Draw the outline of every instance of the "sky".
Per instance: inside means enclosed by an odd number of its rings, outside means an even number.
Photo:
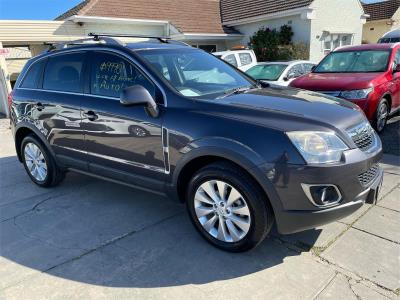
[[[42,20],[52,20],[64,12],[81,2],[81,0],[0,0],[0,19],[19,19]]]
[[[83,0],[0,0],[0,19],[19,19],[42,20],[53,20],[53,19],[82,1]],[[378,2],[378,0],[364,0],[364,2],[370,3],[374,2]]]

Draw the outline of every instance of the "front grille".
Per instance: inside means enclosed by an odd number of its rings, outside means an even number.
[[[380,165],[376,164],[369,169],[365,172],[357,176],[360,183],[363,187],[366,187],[370,185],[373,180],[377,177],[379,170],[379,166]]]
[[[358,148],[362,150],[362,151],[366,151],[370,149],[370,148],[374,146],[376,137],[374,131],[370,125],[370,124],[365,122],[347,131],[352,139]]]

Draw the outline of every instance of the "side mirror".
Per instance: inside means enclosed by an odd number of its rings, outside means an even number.
[[[142,105],[146,106],[146,109],[152,117],[158,117],[159,111],[157,105],[155,101],[147,89],[140,85],[134,85],[124,89],[121,94],[120,99],[120,103],[125,106]]]
[[[282,78],[284,82],[285,80],[285,82],[288,81],[289,81],[289,77],[286,77],[286,76]]]
[[[269,83],[262,80],[256,80],[259,86],[261,86],[261,88],[266,88],[270,87],[270,84]]]
[[[399,73],[400,71],[400,63],[396,65],[395,65],[393,69],[393,73]]]

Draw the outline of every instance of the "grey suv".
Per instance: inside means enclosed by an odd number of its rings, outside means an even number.
[[[286,234],[304,230],[333,221],[351,214],[367,202],[374,203],[382,180],[382,172],[378,164],[382,153],[381,142],[362,112],[354,105],[346,101],[320,94],[297,89],[273,88],[255,81],[223,61],[202,51],[177,42],[160,38],[126,45],[117,39],[101,35],[59,46],[30,60],[19,77],[12,95],[11,120],[17,153],[32,181],[42,187],[55,186],[68,170],[132,186],[151,192],[167,195],[185,203],[194,226],[207,241],[227,251],[244,251],[256,246],[266,237],[275,221],[279,233]]]

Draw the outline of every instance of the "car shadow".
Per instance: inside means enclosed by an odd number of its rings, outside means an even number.
[[[215,248],[203,240],[193,227],[183,205],[162,197],[112,183],[69,172],[65,180],[59,186],[48,189],[39,188],[29,181],[22,166],[14,156],[0,158],[1,177],[0,218],[0,288],[15,283],[38,271],[74,281],[110,287],[161,287],[209,283],[241,277],[271,268],[277,268],[293,256],[297,256],[312,247],[312,242],[318,238],[321,230],[312,230],[307,233],[311,247],[294,248],[281,241],[276,233],[253,250],[243,253],[228,253]]]
[[[400,156],[400,116],[395,116],[388,120],[386,127],[383,132],[380,136],[382,142],[383,148],[384,153]]]

